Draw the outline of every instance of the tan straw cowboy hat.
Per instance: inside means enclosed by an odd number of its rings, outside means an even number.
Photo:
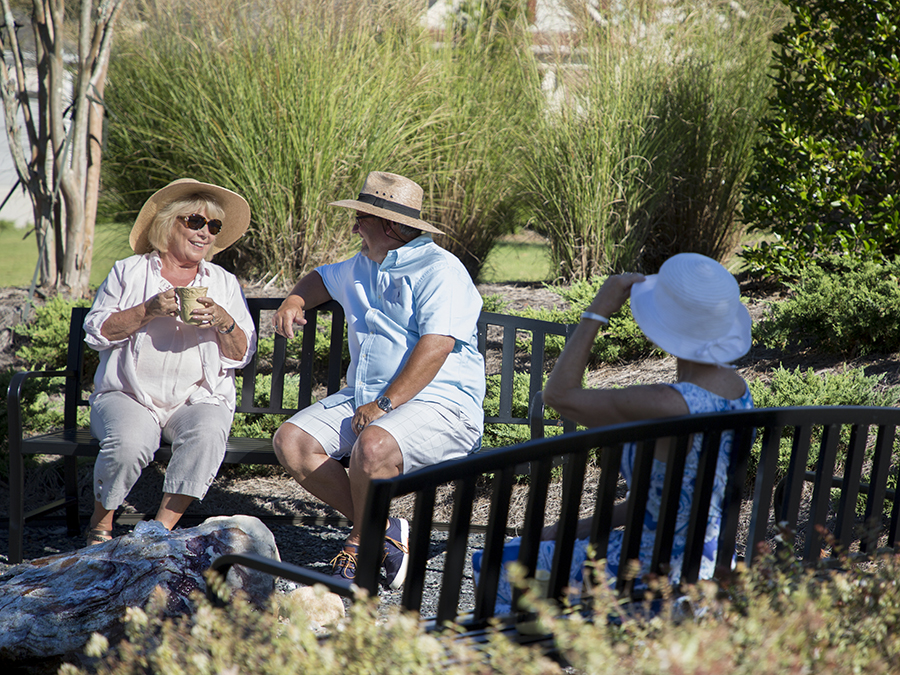
[[[238,240],[247,230],[250,220],[250,207],[246,200],[235,192],[212,184],[204,183],[188,178],[183,178],[174,181],[151,196],[144,204],[135,221],[128,241],[136,254],[149,253],[152,249],[148,240],[148,232],[153,219],[160,210],[173,201],[196,194],[207,194],[212,196],[224,212],[221,229],[212,248],[214,254],[227,248]]]
[[[682,359],[701,363],[725,365],[746,354],[751,346],[751,316],[741,301],[739,285],[733,275],[717,261],[697,253],[680,253],[666,260],[656,275],[647,276],[644,281],[634,284],[631,289],[631,309],[633,317],[643,332],[655,345],[672,355]]]
[[[411,180],[395,174],[375,171],[369,173],[357,200],[343,200],[330,203],[330,205],[349,208],[432,233],[442,234],[442,231],[419,218],[421,211],[424,190],[418,184]]]

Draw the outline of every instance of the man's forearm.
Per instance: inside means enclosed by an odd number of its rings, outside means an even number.
[[[430,334],[421,337],[411,353],[409,358],[401,371],[387,388],[384,395],[388,396],[395,407],[412,399],[426,387],[437,375],[455,345],[455,339],[449,336]]]

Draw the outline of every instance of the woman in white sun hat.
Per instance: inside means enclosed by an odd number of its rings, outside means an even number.
[[[234,371],[246,365],[255,351],[256,331],[237,277],[209,261],[214,254],[230,246],[244,234],[250,222],[250,208],[242,196],[224,188],[190,179],[179,179],[154,193],[143,206],[133,226],[129,243],[136,254],[116,263],[99,289],[85,322],[86,344],[101,355],[91,402],[91,430],[102,446],[94,468],[93,491],[95,506],[86,534],[87,544],[100,544],[112,538],[114,512],[122,503],[159,446],[160,438],[172,444],[172,456],[166,471],[162,499],[155,519],[171,530],[192,501],[204,497],[222,462],[235,408]],[[198,287],[200,308],[182,314],[175,288]]]
[[[565,417],[590,428],[638,420],[752,408],[754,403],[746,383],[729,364],[747,353],[751,345],[751,319],[740,298],[739,287],[732,274],[714,260],[700,254],[680,253],[665,261],[657,275],[626,274],[609,276],[582,316],[582,320],[553,369],[544,391],[544,401]],[[676,358],[676,382],[669,384],[639,385],[622,388],[584,389],[583,377],[597,333],[630,297],[633,317],[649,340]],[[724,433],[721,443],[700,577],[711,578],[716,565],[715,543],[721,522],[721,507],[732,438]],[[677,520],[670,582],[679,581],[694,478],[696,474],[701,440],[698,436],[687,457],[681,504]],[[645,569],[650,563],[663,486],[666,443],[662,442],[657,447],[640,558]],[[577,588],[582,584],[590,523],[589,519],[580,522],[569,585]],[[544,530],[537,568],[551,569],[556,528],[552,526]],[[622,531],[612,531],[606,555],[608,573],[616,575],[620,559]],[[631,481],[637,447],[632,443],[624,448],[620,470],[628,485]],[[513,592],[504,573],[498,593],[497,612],[508,611]],[[518,538],[505,546],[504,559],[512,562],[518,558]],[[624,504],[618,504],[613,515],[613,527],[624,522]],[[476,578],[480,570],[480,551],[472,557]]]

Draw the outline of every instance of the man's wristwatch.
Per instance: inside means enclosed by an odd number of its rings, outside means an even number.
[[[379,408],[386,413],[391,412],[393,408],[391,400],[386,396],[382,395],[376,399],[376,403]]]

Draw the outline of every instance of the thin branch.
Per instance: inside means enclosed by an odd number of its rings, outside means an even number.
[[[24,182],[31,181],[30,170],[21,145],[16,124],[19,109],[21,110],[26,131],[32,146],[37,143],[37,133],[29,103],[23,54],[18,39],[15,20],[8,0],[2,0],[2,5],[9,43],[9,51],[13,58],[13,65],[15,69],[15,83],[10,79],[5,60],[0,69],[0,82],[5,110],[7,139],[19,178]],[[0,46],[7,52],[6,46],[0,38]]]

